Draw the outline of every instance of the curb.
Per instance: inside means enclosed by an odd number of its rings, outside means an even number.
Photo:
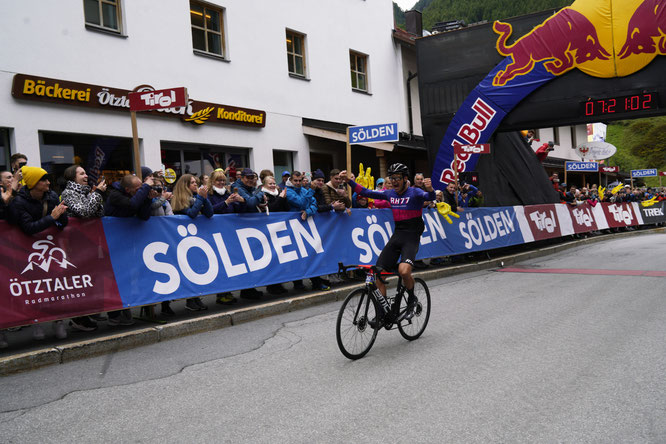
[[[228,312],[174,322],[167,324],[64,345],[0,358],[0,376],[4,376],[51,365],[64,363],[134,348],[189,335],[220,329],[270,316],[299,310],[326,303],[342,300],[350,290],[359,287],[359,282],[328,291],[313,293],[278,301],[273,301]],[[539,248],[521,253],[517,253],[486,260],[430,270],[416,271],[414,275],[428,280],[442,278],[464,273],[502,267],[534,258],[546,256],[580,246],[617,238],[646,234],[666,232],[666,226],[643,231],[618,233],[589,238],[573,240],[556,245]]]

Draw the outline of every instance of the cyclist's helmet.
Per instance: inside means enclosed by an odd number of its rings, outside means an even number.
[[[401,163],[393,163],[388,169],[388,175],[390,176],[394,174],[400,174],[404,176],[409,176],[409,170],[407,166]]]

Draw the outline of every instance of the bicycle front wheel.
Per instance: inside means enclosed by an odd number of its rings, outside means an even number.
[[[360,288],[351,292],[344,301],[338,315],[336,327],[336,337],[339,348],[343,355],[350,359],[354,360],[365,356],[374,343],[378,331],[370,326],[369,321],[375,319],[377,312],[374,298],[369,295],[365,288]]]
[[[399,323],[398,328],[402,336],[408,340],[414,340],[420,337],[427,325],[429,320],[431,306],[430,301],[430,293],[425,281],[419,278],[415,278],[414,293],[418,300],[414,316],[408,320],[404,320]],[[406,311],[408,293],[405,292],[401,302],[400,312]]]

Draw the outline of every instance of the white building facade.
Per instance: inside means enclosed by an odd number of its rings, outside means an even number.
[[[75,162],[115,178],[136,168],[132,162],[132,132],[126,94],[142,84],[157,89],[187,87],[191,106],[166,112],[138,113],[141,164],[154,169],[165,167],[180,173],[207,174],[234,161],[236,166],[273,170],[279,175],[282,170],[345,167],[344,136],[337,126],[398,122],[399,132],[409,132],[402,48],[392,37],[393,13],[391,0],[321,0],[317,1],[221,0],[201,1],[189,0],[28,0],[0,3],[0,31],[4,43],[0,48],[0,136],[2,153],[0,163],[6,169],[8,154],[19,152],[28,155],[29,165],[40,165],[55,174]],[[357,160],[374,159],[394,149],[393,144],[353,148]]]

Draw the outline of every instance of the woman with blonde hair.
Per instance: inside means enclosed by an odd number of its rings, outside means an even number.
[[[208,193],[208,187],[204,185],[199,187],[196,177],[190,174],[184,174],[179,178],[174,187],[171,204],[174,214],[185,214],[194,219],[201,213],[209,218],[213,216],[214,212],[212,204],[207,197]],[[207,306],[202,302],[200,298],[196,297],[187,299],[186,304],[187,309],[193,311],[198,311],[207,310]]]
[[[208,197],[213,207],[215,214],[222,214],[238,212],[243,212],[241,208],[244,200],[238,193],[232,193],[228,192],[227,177],[222,169],[213,171],[210,178],[210,185],[208,193]]]

